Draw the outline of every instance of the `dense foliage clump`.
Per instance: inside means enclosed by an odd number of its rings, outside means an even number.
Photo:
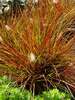
[[[75,91],[75,43],[75,5],[74,1],[68,0],[63,0],[56,2],[52,0],[38,0],[38,4],[33,5],[30,3],[28,7],[21,12],[20,10],[16,9],[15,13],[12,12],[11,16],[0,19],[0,74],[2,75],[6,75],[16,82],[18,86],[22,86],[26,89],[30,90],[34,93],[36,94],[40,93],[44,90],[46,90],[49,88],[61,88],[69,90],[70,94]]]
[[[9,81],[5,75],[4,77],[0,77],[0,100],[62,100],[60,99],[66,100],[70,100],[70,96],[66,93],[63,92],[59,92],[59,90],[55,89],[47,91],[48,92],[43,92],[43,94],[33,97],[31,93],[32,92],[30,92],[19,87],[13,86],[13,82],[10,81],[10,79]]]

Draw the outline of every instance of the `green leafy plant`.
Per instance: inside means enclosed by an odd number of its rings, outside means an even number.
[[[44,92],[40,95],[33,97],[31,92],[28,91],[21,88],[22,87],[17,87],[13,85],[12,84],[14,83],[9,80],[8,79],[5,75],[4,77],[0,77],[0,100],[70,100],[70,97],[67,93],[63,92],[58,91],[60,90],[55,89]]]
[[[43,93],[41,96],[37,96],[36,95],[35,100],[70,100],[70,98],[68,94],[61,92],[60,93],[58,89],[54,89],[52,90],[51,90],[44,92]]]
[[[74,46],[75,42],[75,23],[74,25],[75,19],[75,7],[74,2],[73,2],[69,0],[63,0],[56,2],[52,0],[39,0],[37,5],[31,6],[24,10],[23,13],[18,16],[12,14],[12,15],[9,19],[3,20],[5,19],[0,19],[0,74],[2,75],[6,75],[16,82],[19,85],[29,90],[32,90],[33,94],[41,93],[41,91],[46,90],[49,88],[58,88],[63,87],[63,89],[67,88],[72,95],[70,88],[71,89],[75,90],[75,62],[75,50]]]
[[[0,77],[0,100],[31,100],[32,95],[31,94],[29,91],[22,89],[19,87],[14,86],[13,84],[14,83],[9,80],[8,79],[5,75],[4,77]]]

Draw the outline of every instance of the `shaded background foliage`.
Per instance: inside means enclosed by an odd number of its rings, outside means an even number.
[[[19,7],[23,8],[29,3],[33,3],[34,4],[39,0],[0,0],[0,14],[6,13],[11,9],[12,9],[13,6],[14,10],[18,8],[16,7]],[[14,7],[15,7],[15,8],[14,9]]]

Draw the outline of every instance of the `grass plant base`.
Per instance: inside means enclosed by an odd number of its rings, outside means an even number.
[[[36,95],[33,96],[32,93],[20,87],[15,86],[11,85],[14,83],[9,80],[8,79],[5,75],[4,77],[0,77],[0,100],[71,100],[70,95],[68,93],[59,91],[58,89],[51,89],[47,91],[44,91],[42,94]]]

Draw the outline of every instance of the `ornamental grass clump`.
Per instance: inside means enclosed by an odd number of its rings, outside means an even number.
[[[75,88],[75,40],[75,3],[71,0],[63,0],[56,2],[52,0],[38,0],[38,3],[34,5],[30,4],[27,8],[23,10],[23,12],[18,15],[17,14],[17,13],[13,14],[12,12],[12,16],[9,16],[9,18],[5,17],[7,19],[2,18],[1,20],[0,18],[0,74],[2,75],[6,75],[13,80],[20,86],[22,86],[27,89],[32,91],[34,93],[40,93],[40,92],[49,88],[55,88],[68,89],[71,94],[71,88],[74,92]],[[18,12],[18,8],[17,11]]]

